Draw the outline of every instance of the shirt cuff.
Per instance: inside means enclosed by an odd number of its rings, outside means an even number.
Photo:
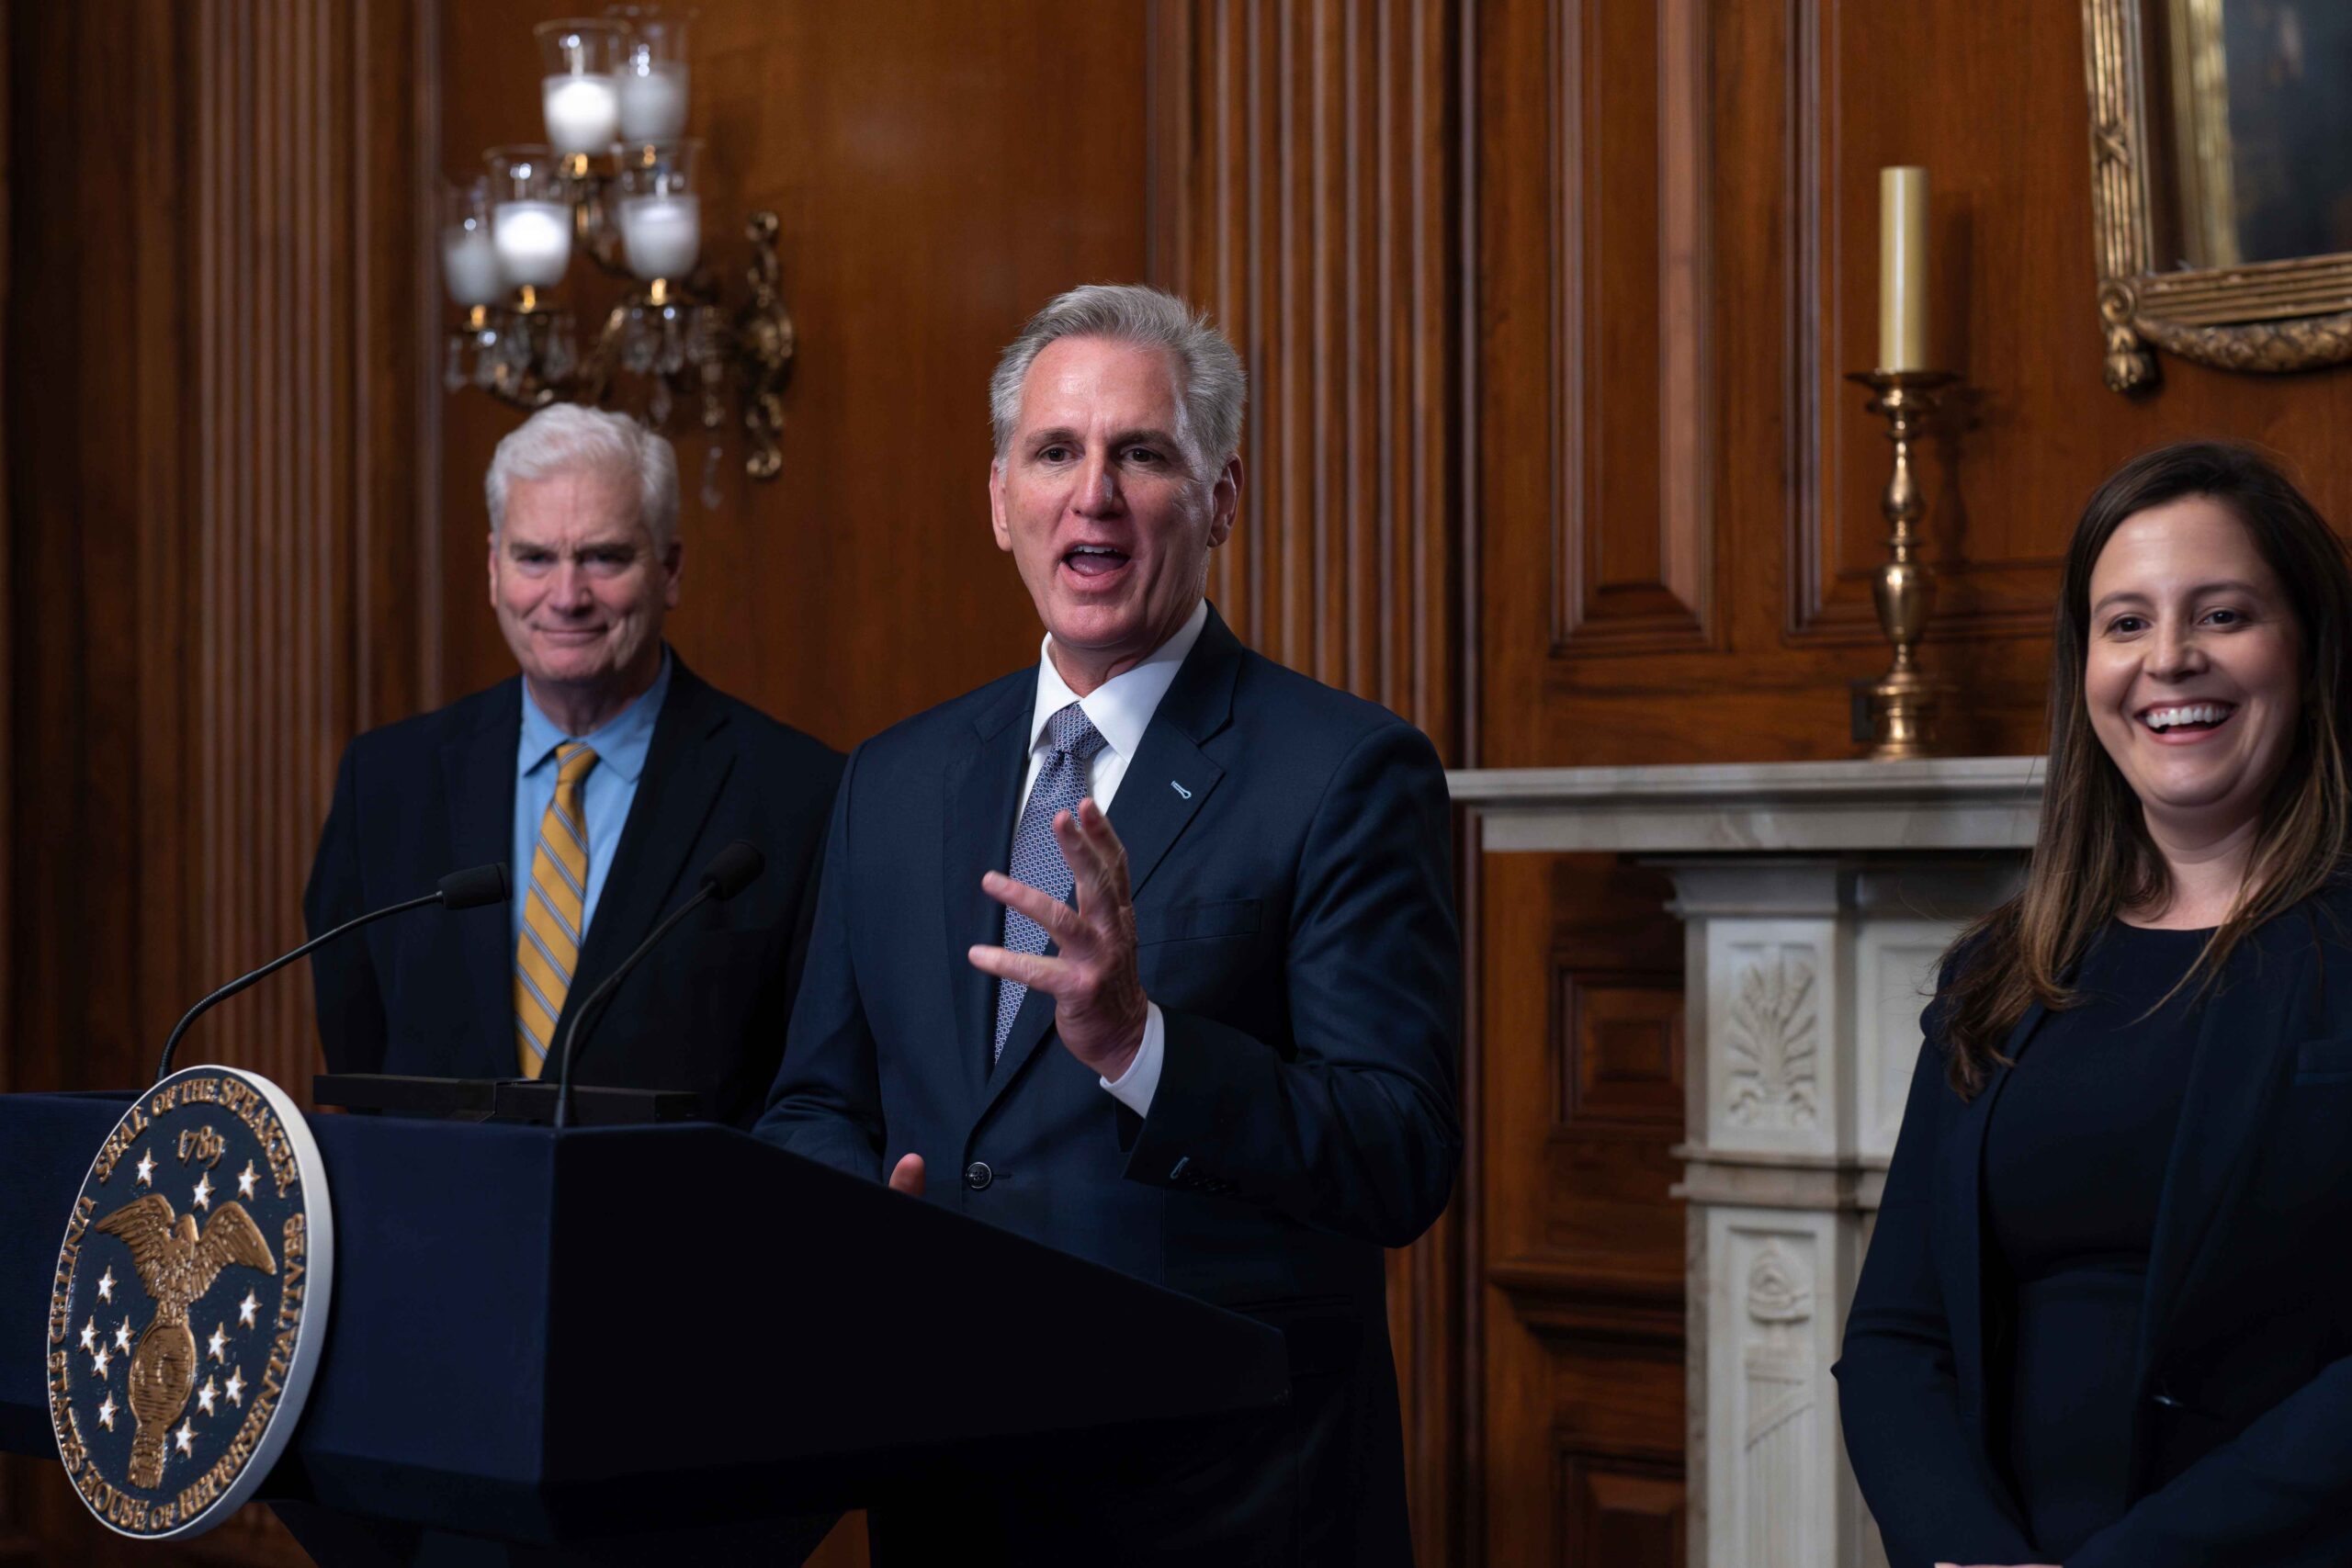
[[[1161,1074],[1165,1047],[1165,1027],[1163,1016],[1156,1003],[1148,1002],[1147,1022],[1138,1049],[1125,1073],[1116,1081],[1097,1077],[1101,1087],[1141,1116],[1148,1116]]]

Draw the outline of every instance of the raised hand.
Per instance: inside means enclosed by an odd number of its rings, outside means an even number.
[[[968,960],[982,971],[1056,998],[1055,1029],[1064,1046],[1102,1078],[1115,1080],[1125,1074],[1142,1041],[1149,1007],[1139,980],[1135,924],[1126,854],[1105,816],[1091,798],[1074,812],[1058,813],[1052,825],[1057,842],[1072,874],[1076,908],[997,872],[983,876],[983,890],[1000,902],[1026,915],[1051,937],[1058,951],[1052,956],[1016,953],[1000,946],[974,945]]]

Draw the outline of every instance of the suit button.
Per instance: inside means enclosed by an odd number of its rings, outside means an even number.
[[[975,1191],[985,1190],[993,1182],[994,1175],[989,1166],[986,1162],[975,1161],[968,1165],[964,1174],[965,1181],[967,1188]]]

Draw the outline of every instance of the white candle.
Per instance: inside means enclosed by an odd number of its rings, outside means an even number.
[[[478,223],[446,227],[441,237],[445,286],[454,304],[469,307],[495,302],[504,291],[497,254],[488,230]]]
[[[681,63],[655,61],[641,70],[625,69],[618,77],[618,126],[620,137],[630,141],[667,141],[682,134],[686,121],[687,67]]]
[[[1882,234],[1879,369],[1890,372],[1928,368],[1928,171],[1918,166],[1893,166],[1881,169]]]
[[[543,107],[550,144],[558,154],[585,153],[599,154],[608,152],[618,128],[618,101],[614,77],[605,74],[585,73],[548,76],[543,82]]]
[[[560,282],[568,268],[571,241],[571,216],[570,209],[556,202],[518,200],[498,203],[493,210],[492,234],[497,258],[507,280],[517,286],[548,287]]]
[[[619,218],[627,262],[632,273],[641,278],[681,278],[691,272],[697,259],[699,247],[699,204],[695,195],[632,197],[619,203]]]

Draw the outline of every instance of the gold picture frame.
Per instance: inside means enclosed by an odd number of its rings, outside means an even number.
[[[2153,387],[2160,377],[2155,349],[2208,367],[2245,373],[2287,373],[2352,361],[2352,254],[2155,271],[2154,200],[2179,203],[2181,192],[2152,190],[2151,172],[2159,156],[2148,88],[2150,71],[2162,64],[2182,107],[2185,152],[2172,163],[2179,179],[2210,190],[2229,179],[2228,127],[2208,108],[2214,54],[2199,48],[2199,33],[2220,26],[2214,0],[2188,0],[2175,10],[2183,21],[2163,63],[2147,59],[2143,0],[2083,0],[2089,104],[2092,198],[2106,385],[2121,393]]]

